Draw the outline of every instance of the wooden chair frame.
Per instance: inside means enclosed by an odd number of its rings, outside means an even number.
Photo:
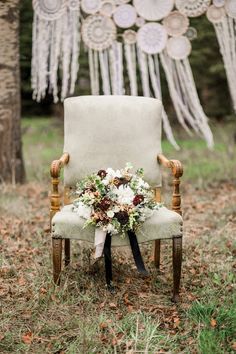
[[[51,175],[52,191],[50,197],[50,227],[51,225],[51,221],[54,215],[60,210],[62,203],[61,195],[59,191],[60,173],[61,169],[68,163],[70,158],[68,153],[64,152],[59,160],[55,160],[52,162],[50,171]],[[158,154],[157,159],[159,164],[170,169],[173,176],[173,189],[171,209],[176,212],[182,215],[181,206],[181,198],[179,186],[180,184],[180,178],[183,174],[183,167],[179,160],[168,160],[163,154]],[[178,236],[172,238],[173,246],[173,255],[172,259],[173,267],[173,295],[172,299],[175,303],[178,301],[181,275],[182,255],[182,236]],[[55,283],[59,285],[60,279],[62,257],[63,239],[52,236],[53,267],[53,278]],[[154,243],[154,264],[159,270],[160,264],[160,260],[161,240],[156,240]],[[64,239],[64,258],[65,266],[69,265],[70,261],[70,239]],[[68,196],[68,190],[65,187],[63,195],[64,206],[72,202]],[[161,188],[155,188],[155,198],[157,202],[161,202]]]

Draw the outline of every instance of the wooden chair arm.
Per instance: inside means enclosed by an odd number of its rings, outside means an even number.
[[[59,160],[55,160],[51,163],[50,172],[52,178],[51,181],[52,187],[52,191],[50,197],[50,225],[51,223],[52,217],[60,210],[61,204],[61,199],[59,191],[59,186],[58,188],[59,182],[60,172],[63,167],[69,162],[69,154],[67,153],[63,153],[63,154]]]
[[[158,163],[163,166],[168,168],[171,169],[172,175],[174,176],[173,183],[173,188],[174,186],[172,197],[172,210],[182,215],[181,206],[181,197],[179,188],[180,182],[180,178],[183,174],[183,168],[181,162],[177,160],[168,160],[164,155],[160,154],[157,157]]]
[[[51,164],[50,173],[52,178],[58,178],[60,176],[60,172],[61,168],[69,162],[69,154],[65,152],[58,160],[54,160]]]

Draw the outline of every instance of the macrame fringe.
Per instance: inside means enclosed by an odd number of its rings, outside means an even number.
[[[160,54],[161,62],[166,76],[172,101],[174,105],[177,116],[180,123],[189,134],[191,134],[191,128],[199,135],[204,137],[209,148],[212,148],[214,144],[213,140],[213,136],[208,124],[206,115],[205,114],[200,103],[196,88],[191,69],[188,59],[180,60],[179,61],[171,59],[165,51]]]
[[[137,96],[138,94],[137,78],[136,65],[136,51],[135,44],[124,44],[124,50],[126,63],[130,86],[130,94],[133,96]]]
[[[33,28],[32,68],[31,79],[33,94],[33,98],[39,101],[45,97],[48,86],[49,88],[49,92],[53,94],[54,102],[58,102],[58,75],[59,67],[61,64],[62,78],[62,84],[61,97],[62,101],[69,93],[74,93],[75,83],[77,78],[79,67],[79,62],[78,60],[80,48],[80,20],[79,5],[77,10],[71,10],[68,7],[66,11],[60,18],[49,20],[39,17],[36,12],[34,13]]]
[[[226,15],[223,18],[221,22],[217,23],[213,23],[220,48],[220,50],[223,60],[225,68],[228,84],[233,105],[234,110],[236,113],[236,64],[235,66],[236,60],[236,20]]]

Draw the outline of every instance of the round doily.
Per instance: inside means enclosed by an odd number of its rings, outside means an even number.
[[[225,0],[213,0],[213,5],[215,5],[217,7],[221,7],[225,5]]]
[[[222,7],[216,7],[215,5],[211,5],[208,9],[206,14],[209,21],[213,23],[217,23],[221,22],[225,15],[225,9]]]
[[[135,24],[137,16],[137,14],[135,9],[133,6],[128,4],[124,4],[119,6],[115,9],[113,17],[116,24],[118,26],[122,28],[126,28],[131,27]]]
[[[144,18],[139,16],[138,18],[137,16],[136,22],[137,23],[135,23],[137,27],[142,27],[145,23],[145,19]]]
[[[210,4],[211,0],[176,0],[176,6],[179,11],[189,17],[197,17],[205,13]]]
[[[101,5],[100,9],[100,13],[103,15],[108,16],[112,16],[113,13],[116,7],[113,0],[105,0]]]
[[[79,10],[80,6],[80,0],[70,0],[68,1],[68,5],[70,9],[70,10],[75,11]]]
[[[81,31],[83,40],[88,47],[92,49],[100,51],[106,49],[111,46],[116,37],[116,27],[113,21],[109,17],[96,14],[98,15],[92,15],[87,17],[84,21],[82,25],[82,29]]]
[[[152,21],[156,21],[161,19],[165,17],[170,13],[173,8],[174,4],[174,0],[134,0],[133,2],[138,14],[147,20]]]
[[[236,18],[236,1],[234,0],[226,0],[225,3],[225,8],[226,12],[228,15],[229,16],[233,18]]]
[[[94,14],[98,11],[100,10],[101,6],[101,0],[82,0],[81,3],[81,7],[84,12],[88,14]]]
[[[178,11],[173,11],[163,20],[163,24],[167,32],[170,36],[179,36],[185,33],[189,25],[189,21],[188,17]]]
[[[148,54],[154,54],[159,53],[165,48],[167,40],[167,33],[165,29],[161,24],[157,23],[147,23],[142,27],[138,30],[137,37],[138,46],[142,49],[141,50]]]
[[[191,41],[197,38],[197,30],[193,27],[189,27],[185,33],[184,35]]]
[[[167,44],[167,52],[168,54],[172,59],[179,60],[187,58],[191,52],[191,44],[187,37],[183,36],[179,36],[181,37],[175,37],[168,39]]]
[[[66,0],[33,0],[33,7],[36,14],[41,18],[47,20],[53,20],[57,19],[63,15],[65,13],[66,9]]]
[[[137,35],[135,31],[131,30],[126,30],[125,32],[124,30],[123,36],[124,42],[127,44],[135,44],[137,40]]]

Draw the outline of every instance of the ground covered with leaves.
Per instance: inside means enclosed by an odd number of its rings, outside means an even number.
[[[61,286],[55,288],[52,281],[51,248],[48,218],[49,213],[48,184],[32,183],[16,187],[1,185],[0,197],[1,267],[0,293],[1,305],[0,353],[52,353],[56,354],[99,353],[144,353],[148,354],[167,353],[201,353],[205,354],[232,353],[236,352],[236,288],[235,283],[236,257],[236,186],[229,182],[218,183],[202,188],[193,188],[188,182],[183,189],[184,229],[185,236],[181,300],[177,305],[170,301],[172,284],[171,251],[170,242],[163,240],[161,266],[159,274],[155,269],[152,263],[151,247],[141,247],[145,262],[151,274],[149,278],[143,279],[137,274],[129,250],[114,251],[114,279],[117,290],[116,294],[109,294],[105,287],[103,263],[95,269],[90,265],[91,249],[82,247],[78,242],[73,242],[73,257],[71,266],[63,270]]]

